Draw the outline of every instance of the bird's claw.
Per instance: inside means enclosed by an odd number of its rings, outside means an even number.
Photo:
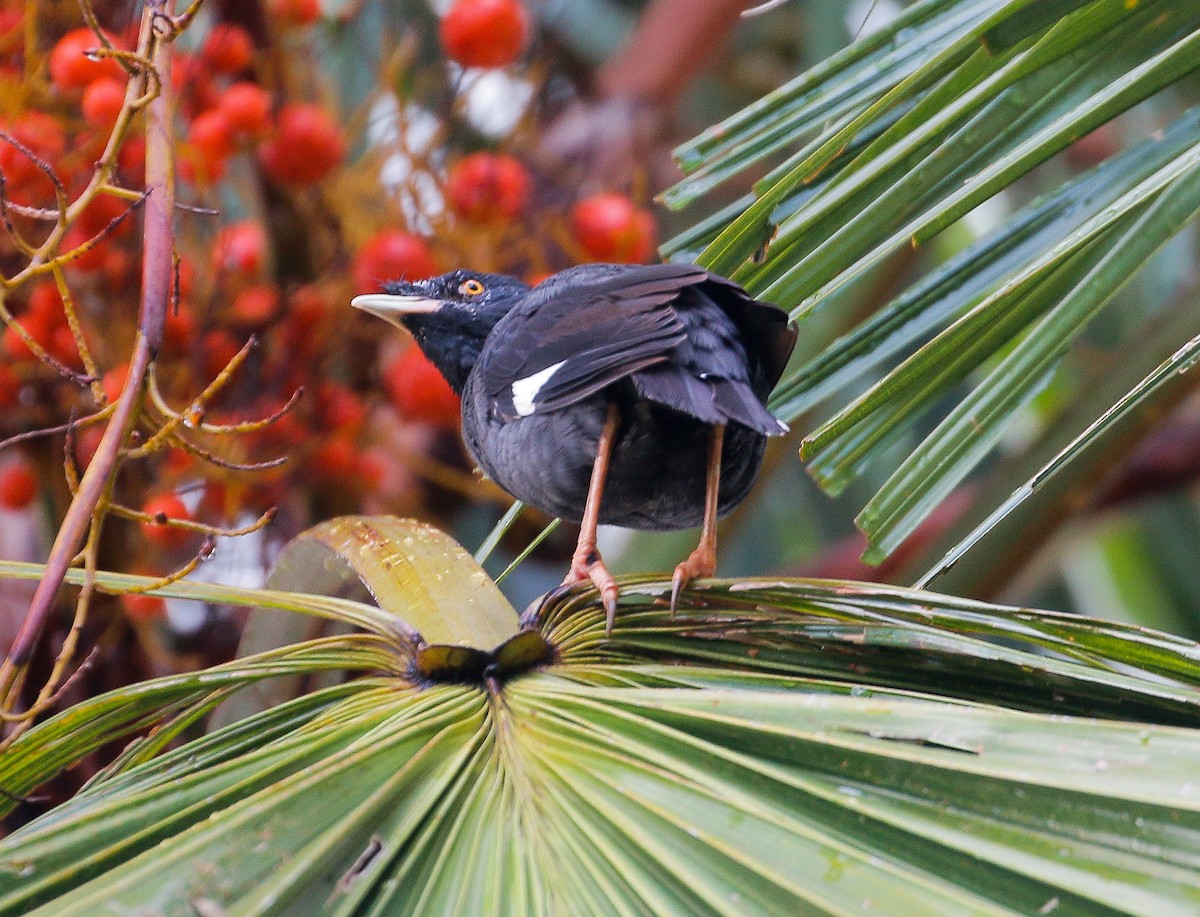
[[[683,589],[694,579],[710,577],[716,572],[716,560],[715,551],[707,549],[701,544],[687,559],[676,566],[672,579],[672,584],[670,604],[670,615],[675,616],[679,597]]]
[[[592,550],[582,557],[578,556],[573,560],[571,569],[561,585],[546,598],[558,595],[578,583],[590,581],[599,594],[606,613],[606,635],[611,635],[616,615],[619,592],[615,579],[609,571],[598,553]]]

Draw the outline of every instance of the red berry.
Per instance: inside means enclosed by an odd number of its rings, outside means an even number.
[[[129,363],[123,363],[104,373],[101,379],[101,387],[109,404],[117,401],[128,379]]]
[[[187,254],[180,256],[177,269],[173,272],[172,283],[172,297],[177,293],[179,299],[188,299],[193,291],[195,282],[195,269],[193,261]],[[178,280],[178,290],[173,289]]]
[[[457,0],[440,23],[440,36],[442,47],[449,58],[467,67],[501,67],[511,64],[523,53],[528,41],[530,25],[528,13],[518,0]]]
[[[365,490],[372,492],[379,490],[386,476],[388,468],[388,458],[379,448],[367,449],[360,457],[358,474]]]
[[[517,159],[509,155],[480,152],[467,156],[451,169],[446,185],[446,193],[453,210],[466,219],[479,222],[502,219],[512,219],[520,215],[526,207],[531,189],[531,181],[525,168]]]
[[[327,429],[353,435],[360,429],[366,417],[366,408],[358,395],[351,388],[336,382],[328,381],[319,385],[316,395],[316,404],[323,423]]]
[[[239,326],[260,326],[271,320],[278,312],[280,297],[277,287],[270,284],[257,284],[241,290],[235,297],[230,308],[232,322]]]
[[[261,164],[267,176],[277,183],[287,185],[302,185],[314,183],[326,177],[341,161],[345,153],[346,143],[342,129],[330,114],[317,105],[297,103],[285,106],[279,111],[276,134],[260,147],[259,154]]]
[[[118,165],[123,176],[132,183],[137,184],[144,178],[146,154],[146,142],[143,136],[134,136],[126,139],[122,145],[118,154]]]
[[[253,43],[250,35],[241,25],[222,23],[215,26],[206,37],[200,53],[212,72],[220,74],[236,74],[246,69],[250,65],[253,52]]]
[[[281,22],[290,25],[300,27],[310,25],[318,20],[321,14],[320,0],[271,0],[271,11],[275,18]]]
[[[172,447],[166,451],[163,462],[163,467],[166,472],[172,475],[181,476],[191,471],[198,463],[197,459],[183,449]]]
[[[242,346],[241,342],[228,330],[221,328],[214,328],[205,333],[202,339],[203,363],[206,374],[210,377],[215,377],[223,370],[240,350]]]
[[[124,71],[113,58],[90,59],[87,52],[100,47],[102,43],[89,28],[79,28],[66,33],[61,37],[50,53],[49,64],[51,82],[60,89],[82,88],[102,78],[120,79]]]
[[[164,322],[163,349],[164,353],[170,355],[183,355],[192,345],[196,336],[196,320],[185,305],[181,303],[177,312],[169,306]]]
[[[182,181],[205,188],[219,182],[224,177],[227,165],[227,157],[212,157],[205,154],[197,148],[192,146],[181,147],[178,163],[178,174]]]
[[[163,548],[177,548],[188,542],[192,538],[188,530],[168,525],[167,519],[192,520],[191,515],[181,500],[173,494],[162,494],[150,498],[142,507],[142,512],[151,517],[151,521],[140,523],[143,534],[147,540]]]
[[[0,408],[10,408],[16,404],[19,398],[21,386],[20,379],[12,368],[5,364],[0,364]]]
[[[96,424],[77,430],[74,437],[74,450],[77,463],[82,467],[87,467],[93,459],[106,430],[105,424]]]
[[[135,214],[130,212],[130,204],[117,197],[106,194],[97,194],[80,214],[77,225],[90,237],[98,234],[111,226],[110,237],[118,238],[128,235],[135,227]]]
[[[126,614],[133,621],[150,621],[158,619],[165,615],[165,602],[161,597],[138,593],[129,593],[121,595],[121,601]]]
[[[330,311],[330,301],[316,284],[307,284],[294,289],[289,298],[289,312],[293,320],[305,329],[317,324],[325,319]]]
[[[222,160],[231,154],[235,147],[232,128],[225,113],[218,108],[201,113],[189,125],[189,143],[199,152],[206,162]]]
[[[48,348],[49,353],[61,363],[69,367],[77,369],[82,368],[82,360],[74,334],[69,326],[65,324],[54,326]]]
[[[72,258],[68,263],[70,267],[77,271],[87,273],[95,272],[104,268],[106,261],[107,239],[101,239],[80,254]],[[75,225],[65,234],[60,245],[60,252],[65,253],[81,248],[91,242],[94,237],[79,225]]]
[[[7,8],[0,11],[0,37],[12,41],[23,28],[24,18],[23,10],[19,8]],[[3,44],[8,48],[8,41]]]
[[[103,129],[110,129],[116,122],[124,104],[125,86],[123,82],[115,78],[105,77],[94,81],[87,86],[82,99],[82,110],[85,121],[92,126]]]
[[[383,281],[401,279],[412,281],[430,277],[438,272],[438,266],[424,240],[413,234],[397,229],[385,229],[372,236],[361,248],[354,262],[352,273],[355,291],[359,293],[378,292]]]
[[[240,135],[254,135],[263,131],[269,123],[271,104],[269,93],[254,83],[244,81],[233,84],[222,94],[218,103],[218,110],[222,113],[233,132]]]
[[[131,279],[134,263],[129,253],[122,249],[114,247],[107,247],[105,253],[105,261],[102,271],[106,285],[113,290],[122,290]]]
[[[581,201],[572,209],[571,218],[574,235],[587,254],[597,260],[636,263],[648,261],[653,256],[655,230],[653,218],[648,211],[638,208],[624,195],[610,192],[598,194]]]
[[[40,160],[51,165],[64,154],[66,146],[66,138],[61,123],[54,117],[44,112],[33,110],[24,113],[5,127],[6,132],[26,147]],[[0,140],[0,168],[8,182],[19,184],[44,175],[36,162],[7,141]]]
[[[0,505],[10,510],[22,510],[31,503],[37,494],[37,480],[25,459],[17,459],[0,470]]]
[[[248,220],[232,224],[224,228],[218,233],[213,250],[213,266],[216,271],[251,275],[259,273],[263,266],[268,243],[265,233],[258,223]]]
[[[27,362],[37,359],[16,327],[18,323],[14,322],[6,326],[2,337],[4,349],[8,356],[16,362]],[[18,322],[43,349],[48,347],[53,334],[54,325],[35,316],[27,316]]]
[[[460,400],[441,374],[415,344],[407,348],[384,368],[383,375],[384,386],[392,402],[404,417],[449,428],[456,429],[460,421]]]
[[[30,295],[25,315],[44,325],[54,325],[65,320],[62,299],[56,284],[52,281],[45,281],[35,286]]]
[[[342,484],[352,477],[357,470],[359,462],[357,448],[351,440],[342,436],[335,436],[327,439],[314,451],[310,458],[310,465],[313,475],[324,481]]]

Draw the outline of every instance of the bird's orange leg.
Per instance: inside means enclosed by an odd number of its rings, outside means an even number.
[[[617,406],[613,403],[609,408],[604,427],[599,440],[579,535],[570,570],[560,588],[590,580],[599,592],[607,615],[606,631],[611,633],[616,613],[618,590],[615,580],[605,565],[597,549],[596,541],[600,504],[607,476],[619,419]]]
[[[692,579],[710,577],[716,572],[717,531],[720,473],[725,425],[720,423],[712,428],[710,439],[706,480],[706,493],[702,533],[698,546],[685,561],[678,564],[674,571],[670,607],[674,615],[680,592]]]

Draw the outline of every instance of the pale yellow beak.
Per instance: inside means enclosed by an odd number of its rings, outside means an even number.
[[[398,326],[401,325],[401,316],[415,314],[430,314],[438,311],[442,305],[440,300],[418,295],[401,295],[378,293],[360,295],[353,298],[350,304],[355,308],[365,311]]]

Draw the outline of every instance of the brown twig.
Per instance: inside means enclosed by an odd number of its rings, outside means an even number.
[[[161,93],[146,106],[146,190],[142,295],[137,331],[127,383],[115,405],[112,418],[70,504],[50,552],[44,572],[22,625],[0,670],[0,709],[11,713],[18,699],[15,689],[27,667],[54,602],[85,533],[97,534],[120,458],[120,450],[141,411],[147,371],[161,344],[170,286],[173,244],[174,180],[172,156],[171,91],[170,73],[171,45],[158,39],[153,27],[157,17],[173,11],[174,0],[158,0],[144,9],[138,45],[138,54],[150,61],[160,83]],[[146,91],[151,79],[144,73],[130,81],[125,105],[87,190],[92,196],[108,182],[124,131],[133,117],[132,104]],[[69,220],[91,201],[80,196],[65,212],[25,271],[31,273],[56,250]]]

